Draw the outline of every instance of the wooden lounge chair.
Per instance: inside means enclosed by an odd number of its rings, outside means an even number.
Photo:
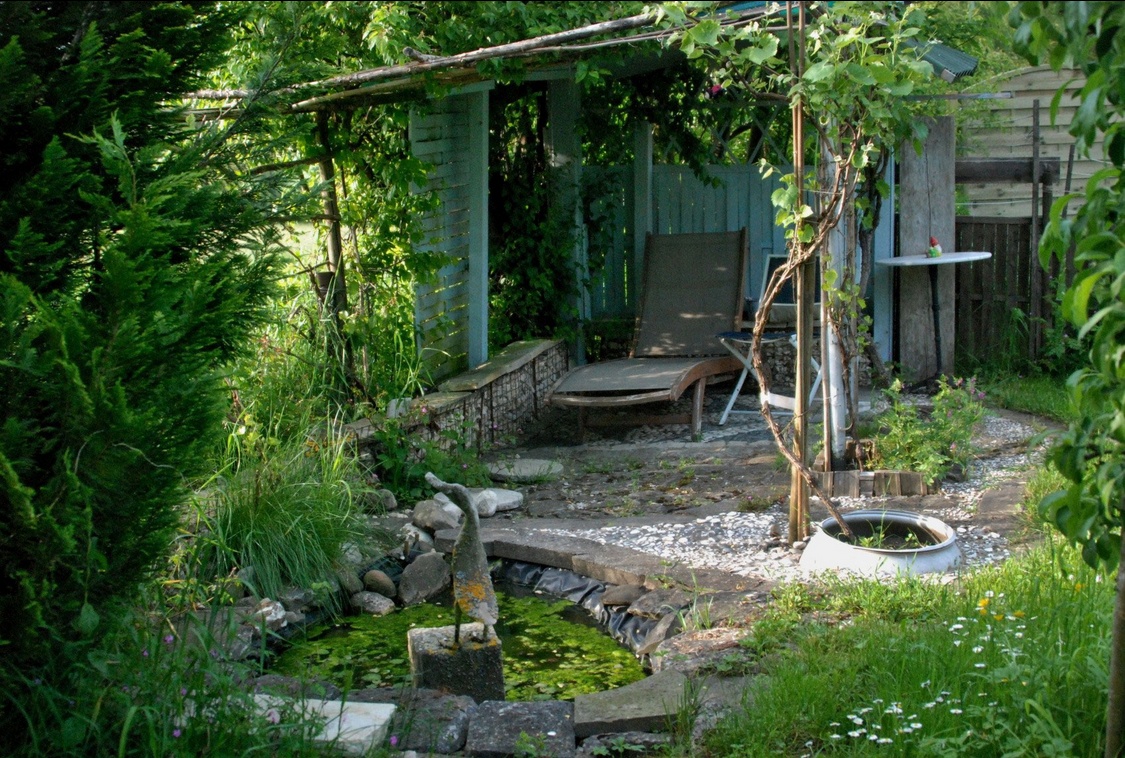
[[[695,387],[691,414],[639,418],[640,423],[690,423],[693,438],[700,437],[705,386],[708,377],[741,371],[743,365],[724,348],[715,335],[737,329],[741,323],[747,255],[746,229],[736,232],[668,235],[647,235],[639,313],[630,357],[580,367],[566,374],[549,398],[552,405],[577,407],[584,432],[587,409],[676,401],[690,387]]]

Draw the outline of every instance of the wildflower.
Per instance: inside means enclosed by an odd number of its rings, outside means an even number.
[[[963,625],[959,623],[952,625],[949,630],[949,631],[954,632],[963,629]]]
[[[181,737],[182,733],[181,729],[177,728],[175,728],[172,733],[173,738],[177,739]]]
[[[975,668],[982,669],[986,667],[986,663],[981,662],[979,663],[974,664]]]
[[[266,711],[264,715],[267,721],[272,724],[278,724],[280,721],[280,715],[279,711],[275,708],[271,708]]]
[[[1084,584],[1079,582],[1074,585],[1074,588],[1076,592],[1081,591],[1085,586]]]
[[[893,743],[893,739],[888,737],[886,737],[877,739],[877,744],[889,744]]]
[[[961,715],[963,712],[963,710],[959,708],[952,708],[948,711],[954,715]]]
[[[1005,617],[1004,614],[993,614],[993,618],[998,621],[1004,620]]]
[[[171,644],[173,643],[175,639],[174,635],[170,634],[169,634],[164,637],[164,642],[167,644]]]
[[[866,729],[861,729],[848,732],[848,736],[855,738],[859,738],[862,734],[866,733]]]
[[[397,747],[399,740],[397,735],[392,735],[389,740],[389,743],[392,748]]]
[[[936,701],[931,701],[929,702],[924,704],[922,708],[931,709],[937,704]]]
[[[929,687],[931,683],[931,680],[927,680],[920,684],[921,688],[925,689]]]
[[[923,726],[923,724],[919,722],[911,722],[910,726],[915,730],[920,730]]]
[[[986,599],[990,598],[995,597],[995,595],[994,591],[990,590],[989,590],[984,593],[984,595]],[[1003,595],[1003,593],[1001,593],[1001,598]]]
[[[833,740],[837,740],[842,739],[842,735],[835,733],[832,734],[828,737]]]
[[[147,648],[142,650],[142,657],[146,657],[145,658],[149,657],[149,652]]]
[[[868,735],[868,740],[875,742],[879,740],[879,739],[878,735],[872,733]]]
[[[972,648],[972,652],[975,653],[979,654],[983,651],[983,647],[978,645]]]
[[[186,696],[188,692],[187,688],[185,687],[181,687],[180,692],[181,696]]]

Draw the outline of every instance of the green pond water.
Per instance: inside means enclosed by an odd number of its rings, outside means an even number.
[[[504,675],[507,700],[573,699],[577,695],[612,689],[642,679],[646,675],[634,655],[598,628],[590,615],[567,600],[546,599],[509,587],[507,591],[497,591],[501,619],[495,628],[502,641]],[[410,681],[406,636],[410,628],[447,626],[453,624],[452,609],[446,604],[424,604],[400,609],[385,617],[365,615],[341,619],[336,624],[313,627],[304,640],[297,640],[271,665],[271,672],[289,676],[330,681],[345,690],[402,685]]]

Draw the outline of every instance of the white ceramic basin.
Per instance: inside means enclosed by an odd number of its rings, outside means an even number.
[[[836,538],[841,529],[834,518],[828,518],[820,523],[811,537],[800,561],[801,568],[809,572],[828,571],[845,571],[868,576],[892,576],[900,574],[918,574],[947,571],[958,566],[962,560],[954,529],[940,520],[919,514],[902,511],[869,509],[843,513],[843,517],[859,538],[868,535],[882,527],[888,533],[916,533],[923,543],[934,542],[920,547],[895,549],[846,543]]]

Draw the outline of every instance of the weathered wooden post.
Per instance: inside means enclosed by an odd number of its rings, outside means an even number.
[[[908,145],[901,150],[899,168],[899,255],[924,255],[931,235],[936,238],[946,252],[955,251],[955,128],[953,116],[938,118],[929,124],[929,133],[921,155]],[[900,268],[898,321],[899,359],[904,379],[911,381],[923,380],[941,374],[952,375],[954,369],[955,311],[955,266],[950,266]],[[936,273],[938,280],[938,298],[943,305],[939,315],[942,363],[938,366],[930,276]]]

